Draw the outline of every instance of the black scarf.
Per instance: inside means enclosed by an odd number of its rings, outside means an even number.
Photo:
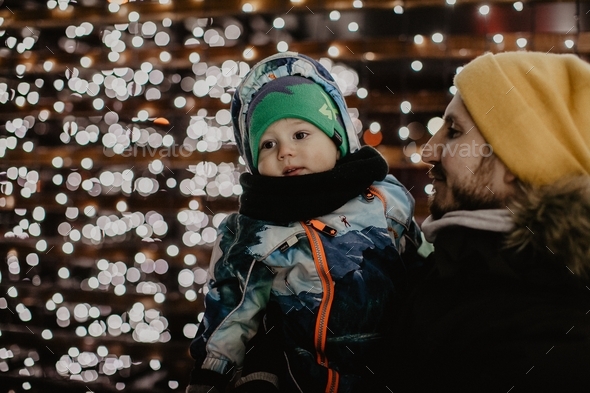
[[[371,147],[365,146],[356,152],[352,153],[337,161],[334,168],[326,172],[290,177],[273,177],[243,173],[240,178],[240,182],[243,188],[243,193],[240,198],[240,213],[255,219],[281,223],[305,220],[324,215],[337,209],[353,198],[364,192],[375,181],[382,181],[388,173],[388,165],[380,153]]]

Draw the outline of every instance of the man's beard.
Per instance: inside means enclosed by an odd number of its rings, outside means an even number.
[[[430,211],[434,219],[438,219],[448,212],[460,210],[471,210],[494,209],[506,206],[506,202],[507,196],[499,194],[498,192],[494,193],[487,187],[490,183],[494,161],[496,157],[492,156],[484,158],[475,173],[470,182],[458,182],[451,184],[445,182],[447,197],[444,201],[437,197],[436,192],[429,197],[429,203]],[[447,179],[440,164],[436,164],[431,171],[436,178],[444,177],[444,182]],[[449,193],[451,197],[449,201],[448,197]]]

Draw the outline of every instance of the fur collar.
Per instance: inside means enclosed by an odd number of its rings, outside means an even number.
[[[583,278],[590,278],[590,175],[563,179],[550,185],[539,187],[524,187],[525,191],[512,202],[509,209],[470,211],[457,211],[448,213],[438,220],[433,220],[430,216],[422,223],[422,229],[427,240],[434,242],[441,230],[450,227],[463,227],[505,234],[505,246],[520,253],[525,252],[544,260],[564,263],[576,275]]]
[[[514,213],[513,220],[516,228],[507,235],[507,246],[523,250],[530,247],[537,255],[554,260],[563,261],[574,274],[587,278],[590,274],[590,176],[580,176],[560,180],[548,186],[529,188],[519,199],[511,209]]]

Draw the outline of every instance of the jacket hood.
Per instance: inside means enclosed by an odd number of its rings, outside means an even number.
[[[534,252],[549,259],[562,260],[574,274],[586,278],[590,277],[590,176],[577,176],[560,180],[550,185],[531,188],[525,192],[512,209],[515,228],[507,235],[507,245],[521,250],[531,247]]]
[[[254,65],[235,91],[231,106],[231,112],[235,138],[240,155],[244,158],[248,172],[257,173],[249,146],[249,135],[246,119],[248,109],[253,97],[263,85],[277,78],[292,75],[299,75],[310,79],[321,86],[335,102],[341,115],[349,143],[349,154],[360,149],[360,142],[343,96],[332,76],[320,63],[304,55],[293,52],[284,52],[269,57]]]

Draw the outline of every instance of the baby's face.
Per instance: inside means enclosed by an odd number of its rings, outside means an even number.
[[[258,170],[261,175],[277,177],[282,176],[293,176],[323,172],[333,169],[340,155],[335,143],[321,130],[309,122],[292,118],[285,118],[277,121],[270,125],[262,136],[259,145]]]

